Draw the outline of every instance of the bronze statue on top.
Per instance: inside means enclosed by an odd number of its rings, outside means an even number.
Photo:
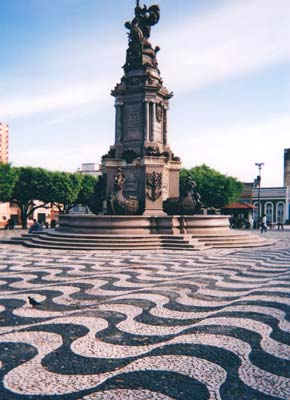
[[[157,65],[156,54],[160,49],[157,45],[154,50],[148,40],[150,36],[151,26],[157,24],[160,18],[160,9],[158,5],[152,5],[148,9],[146,5],[140,8],[139,1],[137,1],[135,9],[135,16],[132,21],[126,21],[125,26],[130,32],[128,33],[129,39],[129,46],[127,50],[126,63],[124,66],[125,73],[135,68],[139,68],[143,66],[148,66],[158,70]]]
[[[128,21],[125,23],[125,27],[131,31],[129,35],[133,33],[134,37],[134,32],[138,32],[138,37],[141,43],[149,38],[151,30],[151,26],[157,24],[160,18],[160,10],[159,5],[152,5],[147,10],[147,6],[145,5],[141,8],[138,0],[135,9],[135,16],[132,22]]]

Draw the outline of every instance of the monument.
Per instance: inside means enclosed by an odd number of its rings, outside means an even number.
[[[22,239],[16,242],[32,247],[93,250],[156,249],[162,248],[199,250],[210,247],[238,247],[266,245],[267,241],[249,233],[235,232],[229,229],[229,217],[221,215],[193,215],[196,209],[201,203],[193,181],[187,181],[184,197],[179,197],[179,173],[181,166],[180,159],[173,154],[168,141],[168,117],[169,101],[173,95],[163,84],[157,61],[158,46],[153,47],[149,40],[152,27],[159,22],[160,14],[159,5],[141,6],[137,0],[133,19],[124,23],[128,33],[128,45],[124,67],[124,75],[111,93],[115,100],[115,138],[114,143],[102,158],[102,178],[99,183],[97,208],[101,211],[98,215],[91,214],[85,215],[60,215],[58,230],[50,230],[37,234],[23,235]]]
[[[165,215],[163,208],[163,202],[168,198],[179,198],[179,173],[181,166],[180,158],[174,156],[168,143],[167,124],[169,101],[173,94],[164,86],[160,73],[156,56],[160,49],[158,46],[153,47],[149,40],[152,26],[158,23],[160,16],[160,10],[158,5],[146,6],[141,7],[137,0],[134,19],[126,22],[125,26],[128,30],[128,48],[126,54],[126,61],[123,67],[124,75],[111,93],[115,98],[115,142],[106,155],[102,158],[102,167],[106,188],[106,199],[108,203],[108,212],[115,214],[129,214],[134,213],[134,199],[137,215]],[[116,196],[110,197],[115,191],[115,177],[121,173],[123,177],[122,188],[118,187],[123,193],[123,198]],[[120,208],[120,201],[124,206]],[[128,203],[123,202],[128,198]]]

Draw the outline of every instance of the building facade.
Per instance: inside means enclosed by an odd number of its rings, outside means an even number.
[[[91,175],[97,177],[102,175],[101,169],[100,169],[98,164],[96,163],[82,163],[81,166],[82,167],[77,170],[78,173],[83,174]]]
[[[0,163],[8,163],[8,144],[9,136],[8,131],[9,133],[8,125],[4,123],[0,122]],[[0,203],[0,227],[5,227],[8,222],[10,215],[10,207],[9,203]]]
[[[260,202],[259,199],[259,188],[253,188],[252,195],[252,204],[257,207],[254,210],[254,216],[253,214],[254,221],[257,221],[259,215],[265,214],[267,219],[267,223],[272,223],[276,224],[279,220],[284,223],[289,220],[289,186],[283,187],[268,187],[260,189]],[[258,210],[260,204],[260,214]]]
[[[256,207],[253,210],[253,218],[254,222],[258,222],[258,216],[266,215],[268,225],[278,223],[276,222],[290,223],[290,149],[284,149],[284,175],[283,180],[284,186],[278,187],[259,187],[260,181],[257,186],[253,183],[244,183],[244,188],[240,201],[251,204]]]
[[[3,123],[0,122],[0,162],[3,163],[8,163],[9,156],[8,153],[8,149],[9,141],[8,143],[9,137],[9,129],[7,124]]]

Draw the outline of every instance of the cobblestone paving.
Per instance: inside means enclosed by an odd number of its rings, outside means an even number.
[[[266,248],[223,250],[209,250],[202,252],[142,251],[126,252],[76,252],[28,249],[16,246],[0,244],[0,400],[51,400],[82,399],[86,400],[205,399],[251,400],[290,399],[290,231],[268,233],[279,240],[276,244]],[[29,295],[41,304],[33,308],[27,301]]]

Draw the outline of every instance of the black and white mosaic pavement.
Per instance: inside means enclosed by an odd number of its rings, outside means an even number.
[[[200,252],[147,251],[119,252],[74,252],[30,249],[0,244],[0,400],[65,400],[174,399],[251,400],[290,399],[290,232],[285,232],[281,243],[270,247],[244,250],[211,250]],[[27,301],[29,295],[41,304],[33,308]]]

